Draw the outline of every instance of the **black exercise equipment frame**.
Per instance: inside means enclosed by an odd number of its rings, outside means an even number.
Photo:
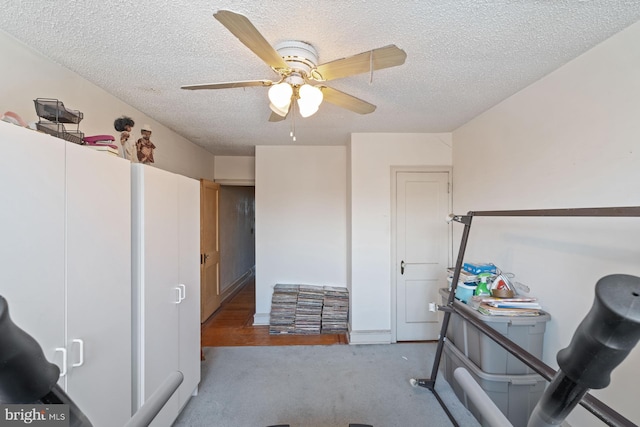
[[[454,426],[459,426],[435,389],[435,385],[450,319],[452,313],[456,314],[478,329],[549,382],[555,376],[556,371],[536,357],[485,323],[457,309],[454,304],[455,294],[463,262],[473,217],[640,217],[640,206],[629,207],[572,208],[560,209],[510,210],[484,211],[470,211],[465,215],[453,215],[449,218],[455,222],[462,223],[464,227],[448,300],[446,306],[438,306],[439,310],[444,312],[444,316],[430,379],[417,379],[417,385],[429,389],[434,395]],[[637,427],[635,424],[587,392],[579,404],[609,426],[614,427]]]

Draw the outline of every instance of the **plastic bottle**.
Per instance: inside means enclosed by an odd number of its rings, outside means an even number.
[[[479,296],[486,295],[490,295],[489,285],[488,284],[488,280],[491,275],[492,274],[486,273],[480,273],[482,274],[478,274],[479,282],[474,293],[474,295]]]

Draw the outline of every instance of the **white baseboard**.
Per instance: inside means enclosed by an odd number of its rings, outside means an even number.
[[[254,314],[254,320],[253,325],[255,326],[259,326],[270,325],[270,313],[258,313]]]
[[[357,331],[349,330],[349,344],[391,344],[391,330],[369,330]]]
[[[222,292],[222,297],[221,299],[223,303],[225,301],[235,294],[235,292],[247,283],[255,273],[254,271],[255,267],[254,266],[237,279],[229,286],[225,288]]]

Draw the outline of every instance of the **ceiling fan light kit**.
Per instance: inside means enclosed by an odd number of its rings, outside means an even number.
[[[293,89],[291,85],[287,82],[283,82],[274,85],[269,88],[268,95],[269,99],[274,106],[280,109],[286,107],[290,104],[293,93]]]
[[[308,84],[304,84],[298,88],[298,97],[297,101],[299,107],[300,115],[305,118],[314,114],[318,111],[319,107],[323,100],[323,93],[319,88]]]
[[[375,111],[376,106],[353,96],[324,85],[313,86],[312,82],[322,82],[368,72],[372,74],[374,70],[402,65],[406,59],[406,53],[394,45],[390,45],[319,65],[317,51],[310,43],[296,40],[286,40],[272,47],[261,34],[245,16],[228,10],[219,10],[213,16],[255,54],[274,70],[280,77],[277,81],[257,80],[204,84],[182,86],[182,89],[192,90],[207,89],[223,89],[239,87],[269,86],[268,96],[272,113],[269,121],[280,121],[286,118],[292,106],[292,101],[296,101],[301,117],[308,117],[316,113],[323,100],[359,114],[367,114]]]

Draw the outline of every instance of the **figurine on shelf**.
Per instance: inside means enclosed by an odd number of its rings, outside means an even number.
[[[131,118],[126,116],[122,116],[114,121],[114,128],[119,132],[121,132],[120,136],[120,140],[121,148],[120,152],[120,156],[133,162],[137,162],[137,158],[135,154],[135,147],[132,139],[130,133],[135,124],[135,123]]]
[[[152,131],[150,126],[145,124],[141,130],[142,137],[137,140],[136,144],[137,154],[137,158],[139,162],[145,164],[154,163],[153,150],[157,147],[151,142],[150,138]]]

